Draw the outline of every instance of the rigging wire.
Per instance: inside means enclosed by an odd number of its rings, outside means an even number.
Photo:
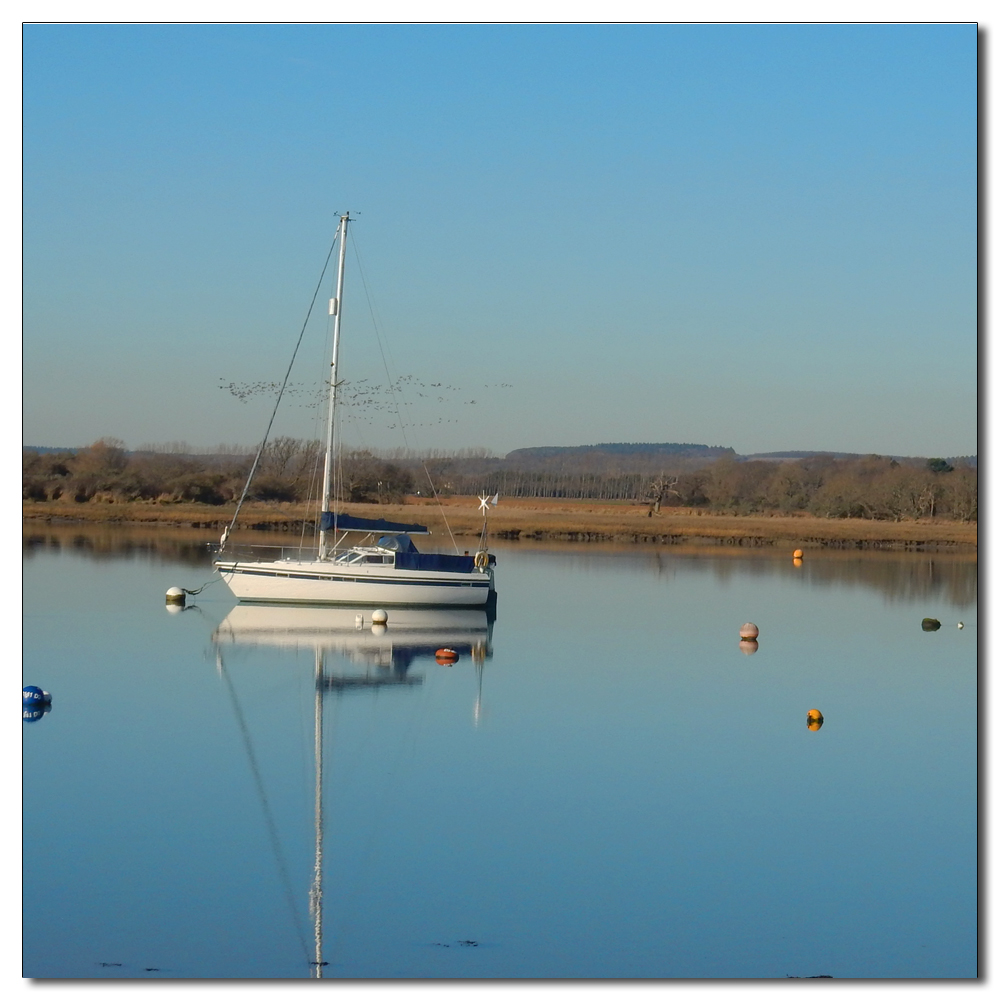
[[[411,450],[396,390],[386,357],[386,351],[383,347],[383,343],[363,267],[356,237],[352,242],[358,267],[372,320],[380,353],[387,378],[388,386],[399,424],[407,449]],[[422,457],[420,462],[425,474],[454,547],[456,554],[460,551],[444,510],[444,506],[441,501],[430,473]]]
[[[322,454],[322,449],[317,448],[315,452],[313,463],[306,494],[307,498],[318,497],[315,501],[318,505],[320,502],[318,498],[320,475],[321,477],[320,466]],[[305,540],[306,518],[303,518],[300,533],[300,541],[299,546],[300,554],[305,545]],[[307,503],[307,514],[308,512],[308,501]]]
[[[269,836],[297,936],[307,962],[309,954],[295,901],[287,864],[282,851],[276,825],[253,748],[250,732],[238,700],[232,680],[224,665],[221,652],[217,651],[217,669],[225,680],[232,702],[238,725],[242,735],[252,774],[260,799]]]
[[[220,551],[225,548],[226,541],[235,524],[242,506],[245,500],[265,447],[283,395],[286,387],[307,326],[310,319],[331,258],[341,233],[339,225],[337,232],[332,242],[311,300],[290,361],[263,438],[259,447],[230,525],[224,530]]]
[[[314,509],[313,523],[314,527],[319,524],[322,504],[321,489],[322,473],[325,451],[322,445],[325,421],[322,406],[317,405],[314,411],[312,428],[313,440],[316,445],[306,493],[306,510]],[[332,356],[332,322],[328,321],[325,339],[320,346],[320,357],[324,361]],[[305,546],[305,533],[308,519],[304,518],[301,527],[299,549],[301,553]],[[336,482],[334,482],[332,495],[336,495]]]

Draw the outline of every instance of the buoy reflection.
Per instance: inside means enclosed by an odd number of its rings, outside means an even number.
[[[757,651],[759,647],[757,640],[753,639],[744,639],[739,642],[739,648],[745,655],[751,655]]]

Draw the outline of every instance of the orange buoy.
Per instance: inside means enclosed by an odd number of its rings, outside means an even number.
[[[803,555],[803,550],[799,549],[795,549],[793,553],[793,559],[802,559],[804,554]]]
[[[807,728],[811,731],[817,731],[822,727],[824,720],[822,713],[819,710],[814,709],[807,711]]]
[[[437,663],[443,665],[452,665],[459,660],[459,655],[455,650],[448,648],[442,648],[435,651],[435,658]]]
[[[740,637],[744,640],[756,640],[759,634],[759,630],[757,626],[750,622],[746,622],[740,629]]]

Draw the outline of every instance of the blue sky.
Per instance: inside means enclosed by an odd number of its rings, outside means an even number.
[[[136,447],[149,442],[255,443],[263,432],[272,400],[260,392],[244,403],[219,385],[281,380],[341,210],[359,213],[353,231],[370,299],[349,249],[342,374],[355,386],[408,375],[405,438],[388,412],[344,414],[348,442],[380,448],[510,448],[620,441],[685,441],[732,446],[741,453],[801,449],[951,456],[977,451],[976,212],[976,30],[974,25],[299,25],[33,25],[24,34],[24,441],[29,444],[78,446],[108,434]],[[326,307],[310,326],[292,379],[299,389],[279,415],[276,433],[317,436],[317,410],[304,405],[325,371]],[[420,396],[417,387],[440,382],[450,390]],[[377,317],[388,364],[373,334]]]

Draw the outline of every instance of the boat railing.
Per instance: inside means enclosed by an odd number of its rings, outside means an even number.
[[[234,560],[239,562],[286,561],[312,560],[316,558],[317,552],[315,545],[293,545],[239,543],[227,545],[221,557],[226,560]],[[215,544],[212,548],[214,559],[220,557],[220,547]]]

